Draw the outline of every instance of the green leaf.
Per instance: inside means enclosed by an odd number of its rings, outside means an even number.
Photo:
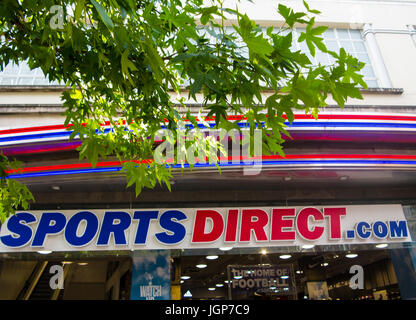
[[[307,12],[316,14],[320,14],[321,12],[318,10],[310,9],[310,8],[306,1],[304,0],[303,1],[303,3],[305,7],[307,10]]]
[[[147,55],[146,60],[148,62],[157,81],[161,82],[163,77],[163,73],[162,69],[164,69],[164,63],[156,49],[150,38],[146,38],[142,43],[143,44],[143,48],[145,51]]]
[[[250,50],[262,56],[271,54],[272,53],[274,49],[272,45],[265,39],[260,35],[256,37],[251,37],[245,40],[249,49]]]
[[[76,3],[75,11],[74,12],[74,16],[75,20],[79,20],[81,16],[83,10],[85,6],[85,0],[78,0]]]
[[[325,32],[328,28],[327,26],[318,26],[320,27],[312,28],[311,30],[311,34],[317,36],[315,35],[320,35]]]
[[[212,6],[207,8],[202,8],[201,11],[202,14],[200,19],[201,23],[201,24],[205,25],[212,17],[212,13],[213,14],[218,12],[218,7],[216,6]]]
[[[279,3],[278,7],[278,11],[286,21],[288,19],[290,15],[291,9],[284,5],[280,3]]]
[[[91,0],[91,2],[94,6],[99,14],[103,22],[107,27],[107,28],[111,30],[114,29],[114,25],[112,20],[111,19],[108,15],[104,7],[96,1],[95,0]]]
[[[130,71],[137,71],[137,69],[135,65],[130,61],[129,60],[128,55],[129,57],[129,51],[127,50],[125,50],[122,55],[121,58],[121,69],[123,74],[129,81],[133,86],[134,84],[134,83],[130,75]]]

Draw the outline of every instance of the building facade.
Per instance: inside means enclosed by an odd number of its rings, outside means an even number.
[[[323,36],[328,49],[342,48],[367,64],[362,72],[369,88],[362,90],[363,100],[350,99],[343,109],[332,102],[320,112],[318,119],[298,112],[288,129],[292,137],[283,144],[286,157],[266,156],[259,162],[220,163],[221,175],[215,167],[203,165],[175,172],[171,192],[161,187],[144,191],[137,199],[133,190],[125,187],[125,178],[118,172],[122,166],[112,161],[100,161],[96,168],[79,161],[75,149],[80,142],[69,139],[70,132],[63,125],[61,94],[66,87],[47,82],[39,70],[29,70],[23,61],[20,65],[8,65],[0,75],[0,148],[5,155],[14,156],[25,164],[23,174],[10,176],[28,185],[36,200],[19,220],[3,224],[0,237],[0,294],[0,299],[339,299],[416,299],[416,84],[416,1],[309,0],[310,7],[323,12],[316,18],[317,24],[330,26]],[[276,0],[239,4],[239,8],[263,27],[281,27]],[[303,1],[278,1],[299,11],[303,10]],[[318,54],[314,59],[315,63],[331,64],[330,55]],[[189,107],[197,113],[202,100],[188,101]],[[308,51],[295,41],[293,48]],[[296,35],[301,32],[303,26],[296,26]]]

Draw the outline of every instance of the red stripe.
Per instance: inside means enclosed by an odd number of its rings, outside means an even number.
[[[8,170],[7,173],[22,173],[35,172],[50,171],[59,170],[78,169],[93,168],[92,163],[80,163],[76,164],[67,164],[55,165],[43,166],[29,167],[23,168],[19,170]],[[96,167],[104,167],[119,166],[128,161],[119,162],[121,161],[109,161],[105,162],[97,162]],[[145,163],[149,164],[154,161],[150,159],[146,159],[141,161],[133,160],[133,162],[140,163]]]
[[[41,131],[56,130],[61,130],[66,129],[73,126],[74,125],[70,124],[66,126],[64,125],[58,125],[40,126],[36,127],[18,128],[12,129],[0,130],[0,135],[3,134],[11,134],[29,132]]]

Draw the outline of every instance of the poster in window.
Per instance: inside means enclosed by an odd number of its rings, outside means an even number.
[[[131,300],[170,300],[170,255],[168,250],[151,250],[149,251],[138,251],[134,252],[132,260],[133,264],[132,282],[131,291]]]
[[[314,281],[312,282],[307,282],[307,288],[310,301],[311,300],[328,300],[329,298],[327,283],[326,281]]]

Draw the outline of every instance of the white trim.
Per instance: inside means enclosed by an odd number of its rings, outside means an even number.
[[[315,0],[318,2],[332,2],[330,3],[336,2],[350,4],[355,4],[360,3],[363,5],[369,4],[370,5],[381,5],[379,4],[386,5],[396,5],[400,4],[405,5],[409,5],[413,6],[416,5],[416,1],[412,0]]]
[[[363,34],[365,37],[368,33],[372,33],[374,34],[378,33],[393,34],[400,34],[411,35],[416,34],[416,32],[413,28],[413,30],[410,29],[411,25],[409,25],[409,30],[388,29],[364,29]]]
[[[363,31],[363,35],[369,50],[369,53],[372,57],[373,66],[380,82],[380,87],[387,88],[392,88],[392,84],[390,79],[379,47],[377,41],[375,37],[375,32],[373,28],[372,30],[372,25],[368,23],[364,25]]]
[[[407,28],[408,26],[409,34],[410,34],[415,45],[416,47],[416,30],[414,26],[412,25],[408,25]]]

